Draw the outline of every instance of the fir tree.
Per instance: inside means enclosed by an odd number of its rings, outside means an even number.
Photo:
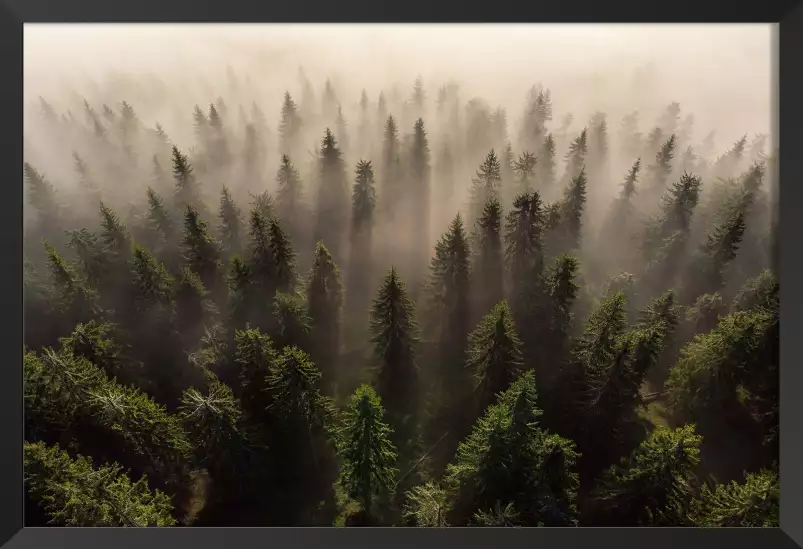
[[[172,153],[173,167],[172,171],[175,184],[175,202],[178,210],[181,211],[190,206],[196,209],[200,207],[200,202],[197,185],[192,166],[188,162],[187,156],[181,153],[178,148],[174,145],[172,149]]]
[[[561,213],[562,233],[559,240],[564,244],[563,248],[575,249],[579,247],[581,235],[582,219],[585,208],[587,188],[587,181],[585,169],[581,168],[577,175],[572,179],[570,184],[564,192],[564,197],[561,203]]]
[[[662,193],[666,185],[667,179],[672,169],[672,162],[676,145],[676,138],[673,133],[663,144],[660,149],[656,154],[654,164],[648,167],[650,187]]]
[[[276,322],[276,332],[275,339],[278,348],[291,347],[296,347],[304,350],[309,349],[310,321],[304,302],[300,295],[277,292],[274,301],[274,308],[273,312]]]
[[[575,179],[585,167],[586,156],[588,151],[588,133],[585,127],[578,137],[573,140],[565,156],[566,162],[566,166],[564,174],[564,180],[568,182]]]
[[[551,133],[546,135],[543,143],[540,147],[540,153],[538,157],[539,160],[536,169],[536,181],[539,188],[543,190],[550,189],[556,180],[555,169],[556,164],[555,159],[556,152],[555,143]]]

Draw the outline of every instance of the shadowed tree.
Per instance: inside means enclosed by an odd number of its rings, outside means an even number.
[[[500,200],[501,182],[501,165],[495,152],[492,148],[486,158],[477,171],[476,176],[472,179],[472,183],[470,191],[470,213],[472,221],[479,218],[485,205],[490,200],[495,199]]]
[[[228,188],[224,186],[221,192],[220,206],[218,216],[220,221],[219,230],[221,237],[223,252],[229,255],[238,254],[242,251],[242,235],[244,228],[240,210],[232,197]]]
[[[348,186],[346,180],[345,167],[341,152],[334,135],[327,127],[322,142],[319,163],[320,184],[317,205],[314,236],[317,241],[326,238],[333,255],[340,264],[343,260],[343,247],[346,234],[349,214]]]
[[[339,270],[328,250],[323,242],[319,242],[316,249],[313,265],[309,275],[306,292],[307,308],[311,324],[311,352],[313,359],[323,373],[326,391],[332,382],[337,382],[340,348],[340,335],[343,294],[343,288]]]
[[[476,303],[475,312],[483,316],[504,298],[504,250],[502,242],[502,207],[497,199],[491,198],[486,204],[482,214],[477,223],[477,251],[473,271],[476,282]]]

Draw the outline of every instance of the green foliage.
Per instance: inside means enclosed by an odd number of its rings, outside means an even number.
[[[486,312],[504,297],[504,253],[502,241],[502,222],[503,216],[501,204],[493,198],[486,203],[481,216],[477,222],[477,255],[475,260],[474,275],[480,295],[477,300],[477,307],[479,312]]]
[[[601,523],[613,525],[636,524],[643,526],[682,526],[688,524],[687,514],[690,504],[693,472],[700,459],[699,447],[703,438],[696,434],[693,424],[675,430],[659,427],[629,456],[619,464],[611,467],[602,478],[596,492],[597,520]]]
[[[470,195],[472,219],[477,219],[481,214],[483,208],[489,200],[500,198],[501,182],[501,165],[498,157],[492,148],[477,171],[476,175],[472,180],[472,185],[470,191]]]
[[[47,446],[41,443],[26,443],[24,449],[25,479],[30,495],[42,505],[51,518],[50,524],[64,526],[93,527],[118,527],[173,526],[177,523],[171,515],[173,507],[169,497],[160,491],[150,491],[145,477],[133,483],[118,464],[107,464],[95,469],[90,459],[80,456],[74,460],[57,446]]]
[[[380,506],[393,495],[395,488],[395,479],[397,471],[394,467],[396,459],[396,450],[390,439],[391,429],[383,420],[384,412],[379,397],[371,387],[363,385],[356,390],[349,403],[339,434],[339,453],[342,463],[340,481],[347,495],[358,502],[365,513],[372,517],[377,499]]]
[[[228,188],[224,186],[221,192],[220,206],[218,216],[220,220],[220,225],[219,230],[221,237],[224,250],[231,254],[238,254],[241,250],[241,241],[243,229],[243,223],[240,210],[234,201]]]
[[[410,526],[427,527],[447,527],[446,516],[448,509],[448,495],[445,490],[430,481],[428,484],[414,486],[406,494],[406,501],[403,511],[404,515]]]
[[[780,485],[777,472],[764,470],[757,473],[748,473],[744,483],[719,484],[713,487],[704,485],[697,499],[693,502],[691,519],[694,524],[701,527],[779,527],[779,501]]]
[[[416,362],[416,346],[418,342],[418,326],[416,322],[413,304],[408,295],[405,286],[394,267],[385,277],[371,308],[371,329],[375,360],[378,366],[378,392],[388,411],[389,417],[394,424],[401,421],[405,415],[415,411],[415,401],[418,391],[418,368]]]
[[[501,301],[491,310],[469,336],[469,343],[466,366],[475,377],[480,405],[480,410],[484,410],[493,400],[497,394],[505,390],[523,368],[522,344],[516,332],[514,320],[506,301]]]
[[[182,241],[183,251],[183,257],[188,267],[200,277],[205,287],[212,290],[217,289],[220,264],[220,256],[219,246],[209,232],[207,222],[202,220],[198,210],[188,205],[184,213],[184,233]]]
[[[550,434],[538,427],[537,420],[541,412],[536,406],[536,394],[534,376],[529,372],[522,375],[477,422],[468,438],[459,445],[455,462],[449,465],[446,481],[453,495],[449,524],[465,525],[475,512],[496,507],[497,502],[507,501],[513,504],[518,512],[520,525],[571,525],[576,523],[576,496],[579,483],[574,468],[578,457],[573,443],[556,435]]]

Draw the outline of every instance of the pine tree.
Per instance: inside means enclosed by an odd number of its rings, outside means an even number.
[[[339,270],[328,250],[323,243],[319,242],[316,248],[314,262],[309,275],[306,293],[308,313],[311,321],[312,355],[315,362],[323,372],[324,380],[328,383],[336,379],[337,367],[339,361],[341,312],[343,299],[343,289]]]
[[[504,298],[504,250],[502,242],[502,226],[503,214],[501,205],[497,199],[491,198],[485,205],[483,212],[477,223],[478,240],[477,253],[473,270],[477,286],[477,313],[485,314]]]
[[[570,184],[564,192],[564,197],[561,203],[561,234],[559,236],[560,247],[557,249],[575,249],[580,246],[582,219],[585,208],[587,190],[587,181],[585,168],[581,168],[577,175],[572,179]]]
[[[676,145],[676,136],[672,133],[669,138],[664,142],[660,149],[655,155],[655,160],[654,164],[648,167],[649,177],[649,186],[659,192],[663,192],[666,186],[667,179],[671,172],[672,168],[672,162]]]
[[[176,236],[176,229],[175,224],[170,214],[165,206],[164,201],[160,195],[149,186],[147,190],[148,206],[148,212],[147,217],[152,230],[158,234],[163,246],[174,243]]]
[[[411,219],[416,219],[413,228],[412,240],[414,249],[417,250],[413,259],[412,272],[414,277],[413,282],[417,285],[417,277],[425,273],[427,262],[427,251],[429,247],[430,208],[430,153],[427,135],[422,118],[418,118],[414,125],[410,155],[410,171],[413,213]],[[419,109],[423,109],[423,97],[421,97]]]
[[[220,220],[219,230],[221,237],[224,252],[230,255],[240,253],[242,245],[241,241],[243,229],[243,223],[240,210],[237,206],[228,188],[224,186],[221,192],[220,206],[218,216]]]
[[[248,480],[255,480],[253,456],[258,452],[256,446],[260,444],[253,428],[248,424],[240,404],[229,387],[213,377],[204,393],[192,387],[183,393],[178,411],[178,415],[193,445],[195,463],[209,472],[214,482],[212,502],[227,501],[227,496],[235,497],[248,488]]]
[[[339,452],[342,462],[340,481],[347,495],[359,504],[366,523],[373,524],[377,521],[377,506],[381,512],[383,505],[392,497],[395,488],[395,478],[397,471],[394,467],[396,459],[396,450],[390,439],[391,429],[384,421],[384,411],[379,397],[371,387],[362,384],[351,397],[339,435]]]
[[[344,161],[334,135],[327,127],[323,138],[319,162],[320,184],[315,224],[315,240],[322,240],[325,235],[334,256],[338,261],[342,263],[343,245],[343,240],[346,234],[349,212],[348,187],[346,180]]]
[[[535,179],[538,186],[542,191],[552,188],[556,180],[555,168],[556,164],[555,160],[556,150],[555,143],[551,133],[546,135],[543,143],[540,147],[540,154],[538,154],[538,163],[536,169],[536,175]]]
[[[501,181],[501,165],[495,152],[492,148],[486,158],[477,171],[475,178],[472,179],[472,184],[470,192],[470,199],[471,215],[474,220],[478,219],[482,212],[483,207],[489,200],[496,199],[500,199]]]
[[[356,168],[356,179],[352,189],[352,204],[350,242],[350,250],[351,254],[348,275],[348,293],[349,309],[356,313],[363,312],[368,294],[366,290],[370,287],[372,276],[372,235],[375,221],[376,194],[373,168],[370,161],[360,161]]]
[[[718,484],[713,487],[704,485],[699,496],[692,504],[691,519],[696,526],[703,527],[779,527],[779,497],[780,487],[777,472],[763,470],[757,473],[747,473],[744,483],[733,481],[729,484]]]
[[[151,491],[145,477],[133,483],[116,463],[95,467],[89,458],[81,456],[74,460],[57,446],[25,442],[24,447],[25,481],[30,496],[40,503],[51,519],[49,523],[53,525],[88,527],[139,527],[152,526],[163,527],[176,525],[176,520],[172,517],[173,509],[169,496],[160,491]]]
[[[603,476],[597,489],[597,512],[593,522],[610,525],[637,524],[643,526],[681,526],[687,524],[687,514],[690,500],[689,485],[699,461],[701,437],[695,433],[694,425],[690,425],[675,430],[659,427],[629,456],[618,465],[614,466]]]
[[[65,316],[65,321],[74,326],[79,322],[89,321],[98,311],[98,298],[97,294],[78,273],[73,265],[66,260],[57,250],[48,243],[44,242],[48,265],[51,274],[52,284],[51,294],[52,298],[52,304],[56,310]]]
[[[461,217],[459,213],[450,224],[449,228],[436,244],[435,253],[430,265],[428,326],[426,330],[438,344],[442,381],[452,384],[451,398],[458,398],[464,387],[463,367],[465,358],[466,339],[470,330],[469,321],[470,274],[469,243]]]
[[[178,148],[174,145],[172,149],[172,156],[173,166],[172,171],[175,184],[175,203],[178,211],[183,211],[186,207],[191,206],[196,209],[200,207],[200,202],[198,185],[194,175],[192,166],[188,162],[187,156],[181,153]]]
[[[507,389],[524,365],[521,349],[522,344],[516,332],[514,320],[507,301],[501,301],[486,315],[470,335],[466,366],[474,376],[478,392],[479,411],[485,410],[494,400],[497,394]]]
[[[573,140],[565,156],[566,162],[566,166],[563,179],[567,182],[575,179],[585,167],[586,157],[588,150],[588,130],[584,128],[578,137]]]
[[[535,191],[528,191],[517,196],[514,200],[512,210],[508,213],[505,223],[505,259],[510,275],[512,293],[516,298],[516,303],[527,289],[526,281],[539,276],[543,267],[543,209],[539,194]]]
[[[573,444],[568,440],[548,433],[537,425],[542,412],[537,408],[534,376],[529,372],[521,375],[476,422],[471,433],[459,446],[455,460],[448,468],[446,483],[453,495],[448,521],[452,525],[464,525],[476,514],[495,507],[505,501],[517,510],[516,524],[524,526],[566,526],[576,524],[577,519],[576,496],[579,483],[574,468],[578,456]]]
[[[51,183],[39,172],[35,168],[26,162],[24,165],[24,174],[25,182],[28,188],[27,191],[28,200],[38,214],[41,220],[43,232],[46,234],[50,232],[50,227],[58,227],[60,223],[60,209],[55,189]]]
[[[448,510],[448,495],[444,489],[431,482],[415,486],[406,493],[406,502],[402,513],[410,526],[425,527],[442,527],[449,526],[446,522],[446,514]]]
[[[278,292],[275,297],[273,314],[276,321],[276,333],[274,338],[278,348],[291,347],[296,347],[303,350],[309,349],[310,327],[310,320],[302,297],[294,293],[290,294]]]
[[[251,212],[250,227],[250,241],[248,265],[248,277],[254,285],[255,297],[259,303],[250,305],[256,316],[253,320],[259,328],[267,332],[269,316],[263,315],[258,311],[260,306],[264,307],[271,303],[277,289],[277,267],[271,245],[270,222],[256,208]]]
[[[716,225],[689,264],[684,292],[684,298],[688,302],[702,294],[716,292],[722,288],[726,268],[734,259],[745,232],[745,213],[740,204],[726,204],[725,210],[722,221]]]
[[[408,296],[406,287],[394,267],[385,277],[371,308],[371,329],[375,360],[378,366],[378,393],[386,407],[390,423],[395,426],[396,430],[409,437],[411,433],[406,429],[408,416],[415,413],[415,399],[418,392],[418,367],[416,363],[416,348],[418,340],[418,326],[416,322],[413,304]],[[410,442],[402,438],[396,440],[400,448]]]
[[[335,121],[335,127],[336,131],[339,136],[340,146],[341,151],[346,155],[348,155],[350,151],[349,147],[350,141],[348,135],[348,125],[343,115],[341,106],[338,104],[337,111],[337,117]]]
[[[401,148],[396,121],[393,116],[389,115],[385,123],[382,150],[382,162],[380,172],[382,184],[380,195],[383,214],[393,216],[394,212],[402,195],[402,187]]]
[[[268,232],[269,244],[273,259],[273,263],[275,270],[275,286],[277,291],[284,292],[289,292],[293,290],[296,282],[296,275],[295,271],[296,255],[293,249],[288,235],[283,228],[279,221],[275,218],[271,218],[268,224]]]
[[[280,147],[280,152],[284,155],[292,155],[296,153],[298,148],[302,125],[302,121],[295,102],[289,93],[285,91],[283,104],[281,110],[281,120],[279,125]]]
[[[519,194],[528,192],[532,188],[537,162],[537,158],[531,153],[524,151],[513,164],[513,169],[516,175],[515,193]]]
[[[278,186],[277,197],[277,212],[295,242],[300,245],[302,224],[300,220],[306,215],[302,185],[298,172],[287,154],[282,154],[280,165],[276,178]]]
[[[207,222],[201,219],[198,211],[191,206],[187,206],[184,215],[184,230],[182,242],[184,260],[189,268],[198,275],[206,288],[215,295],[219,288],[220,253],[218,244],[209,233]]]
[[[255,422],[266,421],[268,409],[272,402],[271,396],[267,389],[271,365],[278,354],[269,336],[262,333],[257,329],[235,330],[235,357],[234,361],[238,371],[239,386],[236,392],[240,399],[244,409]]]

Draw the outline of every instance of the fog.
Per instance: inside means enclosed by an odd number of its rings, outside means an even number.
[[[634,450],[654,426],[696,424],[719,436],[706,443],[703,471],[725,481],[772,463],[777,404],[767,364],[777,364],[770,349],[746,352],[763,321],[770,346],[777,299],[777,142],[774,135],[773,27],[769,25],[172,25],[37,25],[24,27],[25,348],[51,357],[50,347],[72,360],[80,353],[118,382],[136,387],[185,420],[199,460],[174,473],[175,517],[185,525],[397,524],[405,490],[450,476],[448,465],[464,458],[457,445],[520,372],[534,372],[545,428],[579,444],[582,498],[589,497],[603,470]],[[375,385],[393,427],[403,481],[386,517],[372,516],[370,496],[356,508],[337,494],[337,468],[349,469],[323,430],[331,405],[344,410],[361,384]],[[218,452],[185,412],[187,403],[214,399],[225,384],[233,411],[241,404],[259,437]],[[702,414],[729,423],[723,428],[687,414],[676,399],[717,392],[728,381],[733,413]],[[320,432],[286,446],[273,436],[304,432],[270,413],[321,414]],[[110,439],[90,429],[88,455],[127,460],[128,449],[107,448]],[[229,452],[257,476],[241,475],[243,494],[226,491],[231,468],[222,456]],[[740,340],[731,313],[754,301],[756,315]],[[32,421],[50,421],[55,397],[30,397],[25,406],[42,408]],[[284,375],[305,379],[298,407],[285,399]],[[263,436],[270,442],[264,471],[247,462]],[[705,365],[683,357],[689,343],[720,326],[723,330],[695,347]],[[211,476],[211,498],[193,492],[204,483],[183,474],[203,469]],[[481,505],[467,502],[449,524],[467,525]],[[101,401],[82,389],[74,394],[75,411]],[[25,382],[37,393],[39,367],[28,357]],[[585,509],[581,524],[600,525],[594,511]],[[522,525],[542,524],[536,510]],[[627,516],[618,524],[642,524],[640,517]]]

